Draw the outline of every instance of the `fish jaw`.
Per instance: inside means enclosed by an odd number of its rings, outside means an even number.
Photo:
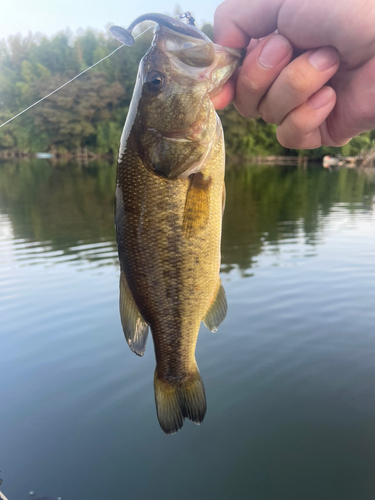
[[[201,108],[201,118],[195,122],[193,126],[183,131],[163,134],[154,129],[148,129],[146,133],[140,135],[141,153],[144,163],[153,172],[166,178],[171,180],[184,179],[195,173],[200,172],[203,168],[212,151],[212,147],[222,136],[222,128],[219,119],[211,102],[207,99],[207,109]]]
[[[220,92],[225,83],[234,73],[239,66],[243,56],[242,50],[228,48],[214,43],[208,39],[204,40],[197,40],[185,35],[181,35],[163,26],[158,26],[155,31],[155,35],[153,43],[169,58],[171,66],[171,71],[175,79],[182,78],[190,78],[196,82],[205,82],[209,93],[215,95]]]
[[[141,61],[132,101],[122,139],[121,150],[125,148],[130,129],[135,128],[139,139],[139,150],[144,166],[156,174],[171,179],[185,178],[192,174],[201,170],[210,153],[212,141],[219,134],[216,113],[210,98],[219,91],[238,66],[241,52],[230,49],[226,49],[207,40],[201,40],[177,33],[163,26],[159,26],[156,30],[152,46]],[[159,91],[150,90],[147,81],[155,74],[164,80]]]

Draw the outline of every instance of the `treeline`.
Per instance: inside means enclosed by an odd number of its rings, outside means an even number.
[[[30,153],[41,151],[66,152],[85,147],[96,153],[117,155],[120,136],[131,99],[139,61],[150,45],[152,34],[151,30],[139,38],[133,48],[123,48],[88,72],[0,130],[0,149]],[[88,30],[77,36],[68,31],[60,33],[50,39],[41,35],[13,36],[6,41],[0,42],[0,124],[51,92],[61,85],[117,48],[118,43],[110,34]],[[260,119],[246,119],[241,116],[230,106],[219,113],[224,127],[228,156],[243,157],[269,155],[299,155],[319,158],[326,154],[341,154],[345,156],[358,154],[361,150],[374,147],[375,133],[370,132],[353,139],[349,144],[340,148],[322,148],[312,151],[289,151],[278,144],[275,134],[276,126],[267,124]],[[212,26],[206,25],[202,28],[208,36],[212,36]]]

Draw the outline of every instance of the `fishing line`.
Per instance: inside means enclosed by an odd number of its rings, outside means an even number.
[[[108,55],[104,57],[68,81],[47,95],[28,107],[11,118],[7,120],[7,121],[0,125],[0,128],[4,126],[27,111],[41,102],[54,94],[73,81],[82,75],[90,70],[103,61],[107,59],[120,49],[127,45],[123,44],[121,45]],[[152,25],[134,38],[136,39],[152,28],[154,28],[154,25]]]

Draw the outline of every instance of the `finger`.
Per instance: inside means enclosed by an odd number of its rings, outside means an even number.
[[[259,115],[258,107],[261,100],[276,79],[292,58],[293,51],[292,47],[287,39],[280,35],[272,35],[262,41],[247,55],[241,68],[237,79],[236,90],[235,105],[240,114],[246,117],[255,117]]]
[[[346,143],[348,139],[361,133],[375,128],[375,57],[356,71],[348,73],[345,75],[338,72],[332,80],[333,84],[337,89],[337,104],[328,119],[327,123],[329,134],[334,142],[341,143]]]
[[[223,109],[232,102],[235,96],[235,91],[236,83],[240,68],[236,72],[231,78],[228,82],[226,82],[223,88],[220,93],[216,95],[211,99],[214,105],[215,109]],[[248,54],[257,47],[260,41],[257,39],[252,39],[249,44],[247,48],[247,54]]]
[[[295,46],[305,50],[325,46],[333,46],[337,48],[345,61],[352,68],[372,57],[374,42],[374,30],[369,28],[374,11],[373,2],[368,0],[352,1],[342,1],[339,8],[334,8],[331,1],[323,0],[306,1],[296,0],[227,0],[218,6],[214,18],[214,39],[216,43],[233,48],[243,48],[247,46],[250,38],[260,38],[268,35],[277,29]],[[363,11],[368,15],[364,20]]]
[[[259,45],[260,41],[259,39],[252,38],[247,48],[247,52],[249,53],[253,50]]]
[[[259,115],[268,123],[280,124],[289,112],[305,102],[311,96],[319,90],[336,72],[339,66],[339,56],[337,51],[332,47],[323,47],[323,48],[308,51],[294,60],[282,71],[261,102],[259,106]]]
[[[277,138],[281,145],[287,148],[294,149],[310,149],[317,148],[325,144],[324,129],[323,124],[335,105],[336,99],[336,95],[333,89],[329,86],[325,86],[313,95],[304,103],[289,113],[277,130]]]
[[[285,0],[256,0],[243,2],[243,0],[227,0],[219,5],[214,16],[214,42],[224,46],[235,48],[242,48],[247,47],[251,38],[260,38],[268,35],[276,30],[279,10]]]
[[[234,98],[235,94],[235,79],[230,79],[232,80],[227,81],[223,87],[220,93],[216,95],[211,99],[214,105],[215,109],[219,109],[219,110],[224,108],[231,103]]]

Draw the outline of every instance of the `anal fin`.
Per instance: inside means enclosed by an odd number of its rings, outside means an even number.
[[[148,325],[143,318],[135,302],[128,286],[124,272],[122,270],[120,278],[120,311],[121,321],[125,337],[130,349],[138,355],[142,357],[145,351],[148,334]]]
[[[220,277],[218,280],[218,286],[211,305],[203,319],[205,326],[212,332],[216,332],[220,325],[226,317],[227,311],[227,303],[225,291],[222,284]]]

